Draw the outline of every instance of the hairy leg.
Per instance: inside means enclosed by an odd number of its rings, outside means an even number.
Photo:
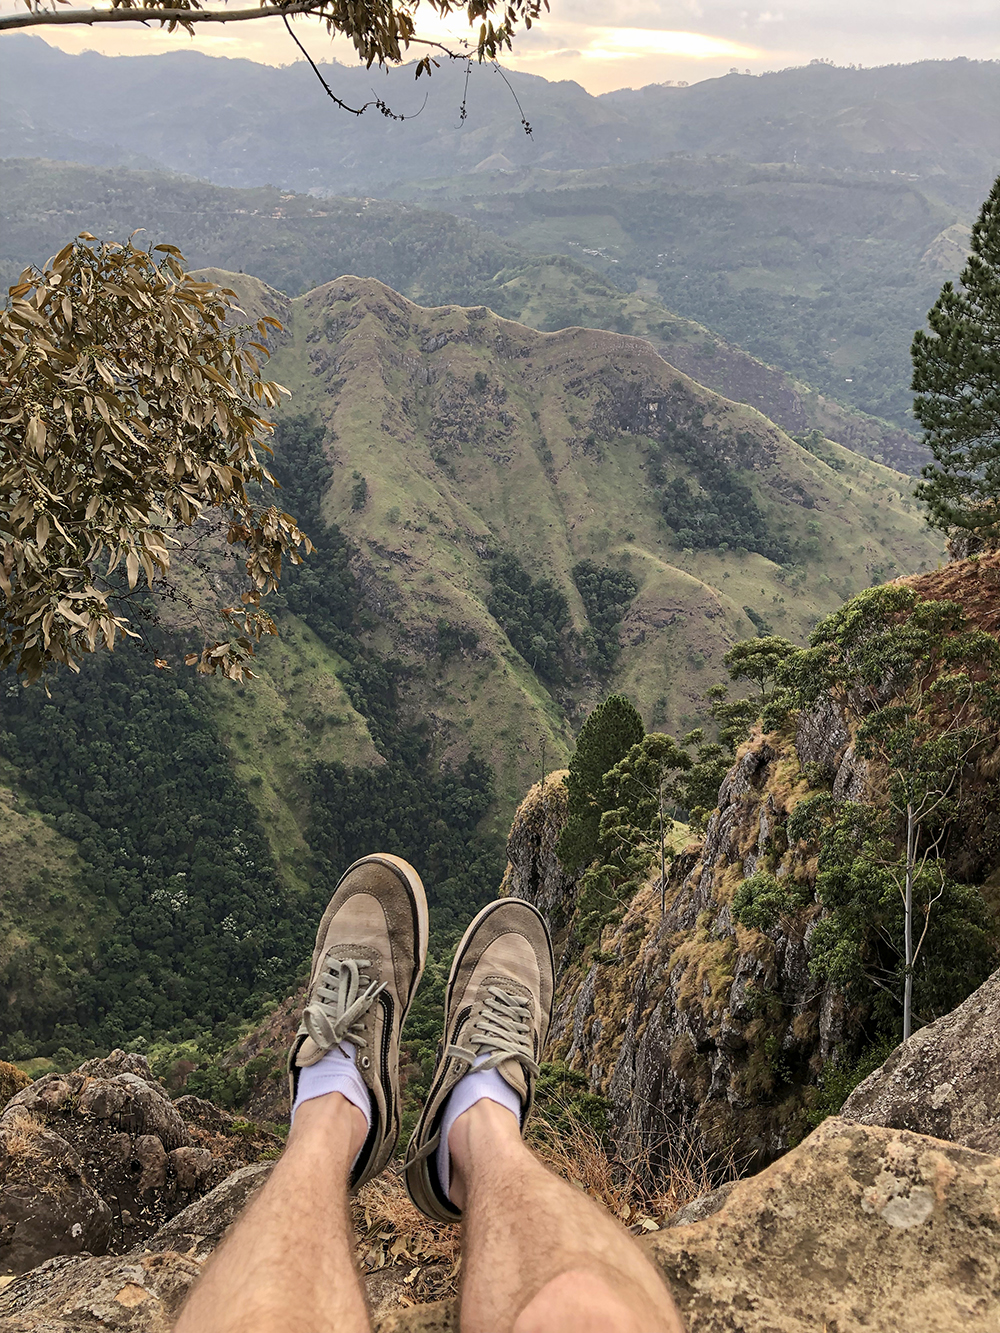
[[[481,1100],[456,1120],[449,1138],[453,1174],[450,1194],[465,1216],[461,1326],[463,1333],[683,1333],[683,1324],[664,1283],[631,1237],[600,1205],[547,1170],[523,1143],[515,1116],[490,1100]]]
[[[347,1202],[348,1171],[366,1136],[365,1116],[337,1092],[303,1103],[296,1112],[288,1144],[269,1179],[209,1261],[181,1311],[174,1333],[368,1333],[371,1327],[364,1295],[354,1262],[353,1237]]]

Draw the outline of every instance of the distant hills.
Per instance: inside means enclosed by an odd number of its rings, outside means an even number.
[[[497,274],[531,254],[562,255],[599,274],[609,287],[664,306],[832,399],[911,431],[909,344],[945,278],[958,276],[966,253],[969,224],[1000,166],[1000,64],[958,60],[859,71],[817,65],[756,77],[732,75],[683,88],[656,85],[594,97],[576,84],[510,73],[510,87],[488,66],[471,70],[464,121],[465,69],[448,63],[417,85],[409,67],[384,75],[338,66],[324,68],[347,101],[369,100],[373,88],[411,118],[400,124],[372,113],[357,120],[331,109],[306,65],[275,68],[183,51],[145,57],[69,56],[28,35],[0,39],[5,156],[57,159],[107,168],[168,168],[224,186],[316,199],[361,198],[361,208],[315,206],[306,229],[307,207],[278,198],[270,209],[274,238],[258,241],[196,186],[152,181],[145,188],[164,226],[208,262],[254,271],[292,294],[345,271],[368,273],[419,300],[487,301],[505,314],[528,316],[492,299]],[[55,175],[48,189],[35,172],[45,234],[92,204],[109,205],[125,229],[146,224],[134,182]],[[530,321],[545,327],[602,321],[587,300],[535,291]],[[392,209],[371,196],[409,201],[438,215],[382,226]],[[908,447],[868,451],[913,469],[918,456]],[[319,237],[338,255],[364,250],[366,261],[324,262]],[[450,230],[439,215],[446,212],[472,220],[479,232]],[[238,206],[259,219],[264,197]],[[533,128],[525,135],[511,89]],[[647,331],[633,309],[629,331]]]
[[[860,71],[817,65],[756,77],[732,75],[683,88],[656,86],[593,97],[576,83],[507,72],[533,132],[527,137],[507,85],[488,65],[470,71],[466,120],[460,118],[466,79],[465,64],[444,62],[429,81],[414,82],[412,65],[386,74],[333,64],[322,67],[338,94],[354,106],[370,100],[373,89],[410,120],[398,124],[372,112],[356,121],[330,107],[310,70],[301,61],[282,68],[205,56],[181,49],[166,55],[109,58],[91,52],[70,56],[29,35],[11,34],[0,40],[5,155],[55,157],[101,165],[159,165],[230,185],[267,184],[328,194],[388,194],[395,183],[468,173],[498,153],[516,167],[589,168],[658,159],[676,152],[862,171],[915,173],[932,182],[933,193],[968,212],[976,207],[996,170],[1000,113],[1000,67],[995,62],[943,61]]]

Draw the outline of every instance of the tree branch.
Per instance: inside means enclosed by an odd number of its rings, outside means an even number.
[[[154,22],[188,24],[206,22],[236,22],[287,15],[314,13],[318,17],[323,17],[324,0],[292,0],[283,5],[264,5],[255,8],[227,11],[211,9],[175,8],[156,8],[74,9],[54,11],[45,11],[0,15],[0,31],[43,25],[91,25],[99,23]]]

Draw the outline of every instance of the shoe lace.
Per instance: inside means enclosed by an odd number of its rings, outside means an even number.
[[[319,1048],[326,1051],[347,1040],[357,1048],[364,1048],[368,1043],[362,1034],[364,1018],[377,996],[386,986],[372,981],[369,974],[371,963],[365,959],[328,957],[324,961],[313,997],[304,1010],[300,1031],[305,1031]]]
[[[495,985],[488,985],[480,1014],[467,1037],[468,1047],[452,1044],[446,1047],[445,1055],[464,1061],[478,1070],[487,1070],[495,1068],[507,1059],[514,1059],[537,1078],[540,1069],[535,1061],[531,1037],[532,1019],[530,999]],[[488,1052],[487,1058],[479,1062],[483,1052]]]

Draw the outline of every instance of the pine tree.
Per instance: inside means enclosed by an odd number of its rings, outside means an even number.
[[[972,230],[971,253],[960,279],[960,291],[947,281],[928,317],[931,332],[917,331],[912,345],[914,413],[924,430],[924,438],[935,460],[924,468],[917,494],[928,506],[928,523],[946,531],[963,530],[992,540],[1000,536],[1000,182],[998,178]]]
[[[589,863],[597,852],[601,817],[611,796],[603,788],[603,776],[626,756],[631,748],[643,740],[645,733],[643,722],[637,710],[625,696],[617,694],[610,696],[594,710],[581,729],[565,781],[568,789],[568,819],[556,847],[558,858],[567,870],[574,871]]]

